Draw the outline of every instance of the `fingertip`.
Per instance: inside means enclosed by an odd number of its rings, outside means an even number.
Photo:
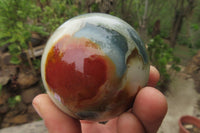
[[[45,97],[48,95],[45,94],[40,94],[35,97],[34,98],[32,102],[32,104],[35,110],[42,119],[43,114],[42,116],[40,109],[41,111],[40,107],[41,103],[40,105],[41,100],[46,99]]]
[[[37,96],[33,99],[32,105],[33,103],[33,106],[38,113],[44,120],[46,126],[49,132],[50,133],[64,133],[68,132],[73,133],[81,133],[81,129],[80,122],[77,120],[73,118],[72,118],[66,114],[56,107],[56,106],[51,100],[47,94],[41,94]]]
[[[134,106],[133,109],[134,114],[141,120],[145,127],[148,132],[156,132],[161,124],[164,117],[166,115],[168,106],[167,107],[167,102],[165,97],[161,92],[156,89],[152,87],[145,87],[139,92],[135,100]]]
[[[149,77],[148,86],[152,86],[152,87],[156,86],[156,85],[160,78],[160,74],[158,70],[153,66],[150,66],[150,70]]]
[[[157,108],[165,108],[166,110],[167,106],[167,102],[165,96],[157,89],[153,87],[144,87],[144,88],[140,90],[137,96],[138,98],[135,100],[142,100],[139,102],[143,102],[150,103],[156,106],[160,106]]]

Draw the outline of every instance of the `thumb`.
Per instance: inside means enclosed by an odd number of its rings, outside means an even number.
[[[72,118],[61,111],[57,108],[53,102],[52,102],[47,94],[41,94],[37,96],[33,99],[33,105],[35,109],[38,113],[44,120],[46,126],[49,132],[50,133],[81,133],[81,129],[80,122],[77,120],[73,118]]]

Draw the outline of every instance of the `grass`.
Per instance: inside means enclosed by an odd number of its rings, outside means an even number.
[[[186,65],[190,62],[191,59],[195,54],[197,50],[195,49],[189,48],[186,46],[180,45],[176,45],[174,49],[174,55],[177,57],[179,57],[181,62],[180,63],[180,64],[185,66]]]

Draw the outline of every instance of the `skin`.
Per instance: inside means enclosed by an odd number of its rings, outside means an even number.
[[[159,128],[161,124],[163,119],[167,112],[167,103],[164,95],[156,89],[154,87],[157,83],[160,77],[159,73],[155,67],[151,66],[150,71],[149,81],[147,86],[141,89],[141,90],[136,97],[135,101],[132,108],[127,112],[124,113],[118,117],[108,121],[106,124],[100,124],[97,122],[91,122],[82,120],[80,121],[72,118],[58,109],[53,102],[52,102],[47,94],[41,94],[35,97],[33,101],[33,105],[38,114],[43,118],[46,126],[49,132],[50,133],[125,133],[123,132],[130,133],[156,133]]]

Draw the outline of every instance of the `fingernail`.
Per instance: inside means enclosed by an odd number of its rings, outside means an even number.
[[[40,110],[39,103],[37,99],[33,99],[32,106],[33,106],[35,110],[42,119],[42,116]]]

